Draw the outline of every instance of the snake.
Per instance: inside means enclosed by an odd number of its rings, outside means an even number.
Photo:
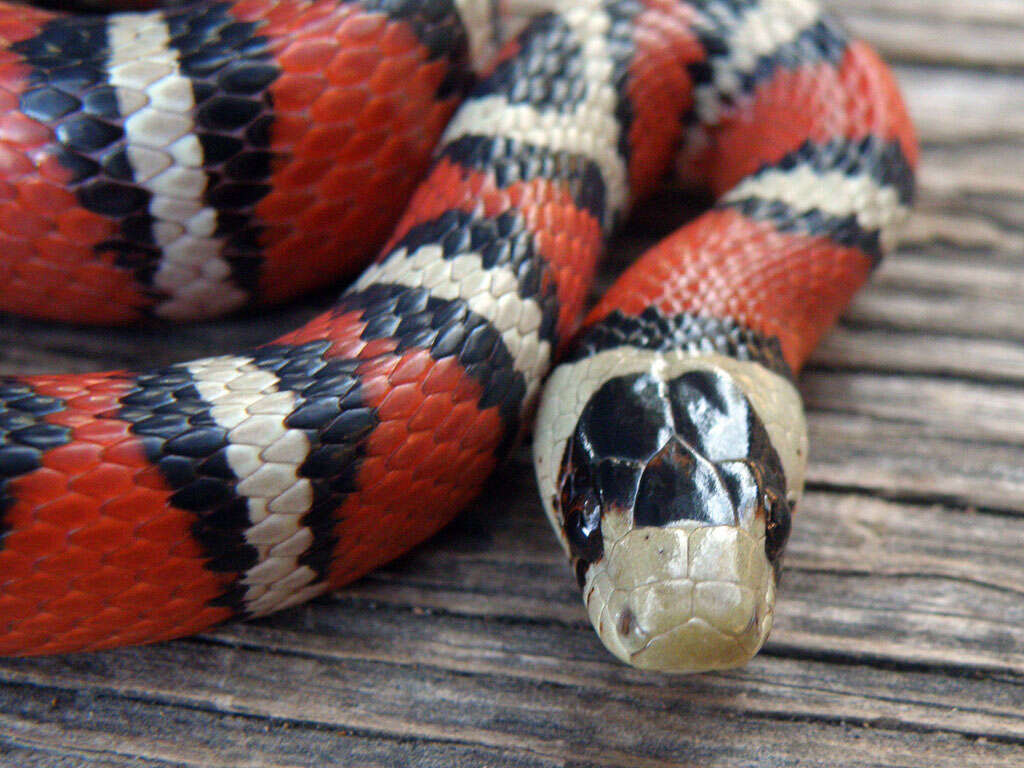
[[[810,0],[207,0],[98,14],[0,3],[0,312],[85,324],[159,323],[258,312],[322,285],[350,280],[335,303],[302,327],[258,347],[141,371],[6,376],[0,379],[0,656],[58,654],[161,641],[200,632],[228,619],[261,617],[341,587],[430,537],[480,493],[489,474],[533,426],[533,458],[541,502],[579,585],[587,615],[608,651],[628,664],[655,671],[690,672],[736,667],[757,654],[771,629],[782,557],[804,482],[808,435],[795,377],[815,346],[891,246],[914,197],[916,138],[893,75],[876,53]],[[705,211],[637,259],[588,312],[588,295],[610,232],[666,181],[713,195]]]

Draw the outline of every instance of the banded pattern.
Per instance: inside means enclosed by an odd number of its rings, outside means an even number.
[[[227,94],[209,98],[196,112],[197,100],[209,94],[197,93],[192,79],[201,75],[204,62],[221,51],[188,45],[197,38],[195,29],[230,23],[224,12],[192,18],[185,14],[165,19],[161,13],[112,15],[107,24],[110,46],[108,83],[113,87],[120,118],[124,120],[124,147],[117,152],[127,164],[124,175],[135,182],[148,199],[146,214],[136,214],[131,225],[144,230],[140,239],[151,242],[160,257],[147,281],[163,298],[154,309],[155,314],[173,319],[214,316],[236,309],[246,302],[252,281],[252,258],[247,275],[221,257],[222,242],[214,237],[221,223],[215,203],[230,203],[231,197],[256,197],[266,173],[246,173],[245,166],[257,158],[268,137],[259,130],[246,131],[253,145],[248,153],[228,159],[228,177],[237,185],[229,194],[213,189],[206,165],[215,166],[223,135],[212,131],[245,128],[264,110],[258,100],[239,95],[266,85],[278,73],[268,65],[266,52],[247,57],[221,79]],[[247,47],[259,49],[266,42],[252,36],[253,24],[238,27]]]
[[[445,143],[469,136],[510,139],[554,153],[578,154],[599,167],[607,199],[603,225],[610,227],[629,201],[627,165],[618,148],[622,127],[617,119],[616,60],[609,37],[616,27],[606,5],[598,0],[567,4],[561,16],[545,15],[532,22],[523,37],[529,44],[515,60],[500,63],[493,76],[479,86],[445,131]]]
[[[304,431],[287,428],[284,421],[296,407],[295,393],[281,389],[276,375],[255,366],[253,361],[228,357],[194,362],[187,366],[200,397],[211,405],[209,414],[216,429],[226,430],[223,460],[237,480],[233,494],[245,500],[248,520],[244,532],[245,545],[252,551],[254,563],[239,581],[246,591],[240,598],[246,614],[260,615],[303,601],[325,590],[326,583],[311,584],[319,575],[299,561],[314,545],[314,532],[300,521],[310,508],[313,495],[309,479],[299,477],[299,472],[308,457],[310,445]]]
[[[267,347],[257,357],[223,357],[196,361],[139,378],[133,391],[121,397],[118,417],[132,424],[132,433],[149,439],[149,458],[160,471],[167,486],[174,491],[170,503],[195,515],[192,531],[209,557],[207,567],[217,572],[235,574],[238,583],[217,602],[247,615],[259,615],[304,600],[324,590],[323,568],[311,569],[302,562],[307,552],[325,550],[330,539],[314,544],[315,532],[329,536],[322,526],[310,527],[304,520],[312,511],[314,491],[309,478],[300,476],[312,450],[310,437],[305,430],[286,427],[285,420],[298,410],[299,395],[287,386],[291,381],[274,373],[282,364]],[[289,350],[288,363],[295,368],[308,363],[306,349]]]
[[[475,319],[463,321],[458,329],[443,334],[443,346],[434,348],[435,357],[458,351],[464,366],[476,365],[485,374],[483,406],[499,405],[511,428],[517,424],[520,411],[531,403],[551,360],[559,308],[550,271],[533,244],[533,236],[520,216],[508,211],[496,217],[478,219],[461,212],[453,212],[411,228],[385,260],[368,268],[354,285],[354,291],[363,292],[375,284],[391,286],[410,296],[421,290],[428,303],[436,305],[438,315],[462,314]]]
[[[608,649],[633,665],[671,671],[698,671],[742,664],[759,650],[771,628],[776,581],[794,507],[802,491],[807,444],[800,401],[790,379],[889,246],[912,201],[916,146],[910,124],[887,71],[864,45],[850,42],[806,0],[722,0],[701,5],[695,26],[708,57],[689,68],[696,88],[689,143],[683,154],[720,198],[712,210],[658,245],[631,267],[595,307],[573,355],[550,377],[538,418],[534,455],[541,496],[553,527],[573,561],[591,620]]]
[[[0,209],[0,246],[33,255],[57,232],[81,231],[76,257],[114,287],[43,289],[58,313],[94,321],[108,302],[118,317],[209,313],[279,299],[352,267],[339,253],[360,254],[382,237],[439,134],[433,164],[375,263],[322,316],[267,346],[147,372],[9,380],[0,389],[0,654],[61,652],[178,636],[232,616],[263,616],[353,579],[431,535],[475,495],[532,414],[542,378],[559,352],[573,351],[549,380],[534,445],[545,507],[576,568],[592,620],[611,651],[643,667],[693,669],[735,664],[757,650],[771,626],[776,574],[802,484],[807,440],[791,375],[880,255],[911,199],[916,146],[891,78],[869,50],[846,40],[809,0],[634,0],[505,4],[482,0],[237,0],[74,23],[63,16],[0,10],[12,34],[0,80],[21,106],[22,132],[0,131],[5,166],[39,158],[46,184],[71,183],[52,210]],[[632,202],[657,183],[686,131],[690,156],[720,202],[632,268],[588,318],[586,334],[573,340],[604,237]],[[7,309],[39,298],[32,255],[0,292]],[[12,179],[11,200],[42,194],[27,170]],[[445,130],[443,125],[473,70],[481,78]],[[468,51],[493,53],[491,60],[466,63]]]
[[[25,603],[11,603],[19,585],[0,584],[0,652],[54,652],[131,642],[144,634],[155,639],[194,630],[194,622],[258,615],[293,604],[359,575],[432,533],[471,498],[519,432],[557,347],[577,321],[601,242],[601,220],[609,209],[602,166],[561,151],[576,123],[548,132],[556,144],[530,152],[518,139],[477,133],[453,135],[380,259],[340,299],[331,311],[276,343],[248,353],[183,363],[156,372],[95,378],[105,397],[67,400],[67,421],[117,433],[84,474],[104,473],[109,451],[130,452],[149,495],[130,498],[112,520],[102,499],[75,497],[68,502],[84,522],[80,536],[128,537],[148,504],[168,518],[152,544],[187,557],[191,573],[207,575],[201,589],[190,579],[190,598],[169,602],[182,613],[173,617],[145,601],[117,603],[122,615],[103,614],[103,623],[70,610],[25,620]],[[536,71],[559,20],[551,16],[527,30],[504,68],[499,65],[464,110],[482,101],[500,99],[509,113],[547,111],[562,88],[553,69],[547,86],[523,91],[519,74]],[[40,530],[31,496],[16,486],[11,490],[19,508],[0,559],[5,574],[4,555],[24,554]],[[578,96],[601,125],[614,122],[615,91],[607,81],[583,80]],[[132,43],[144,53],[174,30],[164,14],[129,17],[136,26]],[[140,131],[127,130],[123,154],[135,185],[146,161]],[[570,53],[587,73],[606,65],[605,46],[587,39]],[[173,90],[197,62],[183,56],[167,74]],[[130,575],[140,591],[156,589],[151,572],[139,566]],[[149,211],[160,201],[162,189],[142,185]],[[78,387],[75,378],[56,378],[49,385],[57,392]],[[258,28],[272,42],[271,26],[243,23],[247,35]],[[204,194],[215,221],[224,219],[224,209]],[[94,590],[93,601],[111,601],[110,590]],[[151,120],[156,106],[147,100],[140,115]],[[438,9],[416,5],[428,21]],[[288,68],[275,59],[279,84]],[[260,202],[242,212],[259,216]],[[79,588],[74,578],[65,582],[74,594]]]
[[[893,244],[895,227],[906,218],[914,193],[913,171],[897,142],[880,142],[872,135],[857,142],[839,137],[823,145],[808,142],[779,161],[746,178],[724,196],[721,205],[735,208],[751,219],[770,221],[777,230],[803,232],[810,234],[827,233],[836,244],[860,250],[877,262]]]
[[[338,274],[352,271],[383,239],[414,186],[405,171],[425,170],[433,145],[467,83],[465,38],[451,5],[439,0],[426,6],[382,0],[306,3],[297,0],[241,0],[195,5],[180,9],[85,17],[46,14],[11,25],[21,6],[0,5],[0,24],[19,33],[6,51],[8,64],[0,85],[17,102],[19,129],[4,133],[5,164],[17,169],[50,157],[46,194],[56,192],[57,209],[46,205],[37,179],[14,180],[21,192],[8,195],[8,216],[0,230],[0,309],[82,322],[120,322],[148,315],[171,319],[208,318],[251,305],[279,301]],[[306,269],[294,270],[291,255],[305,253]]]
[[[695,120],[707,127],[719,123],[728,109],[739,105],[763,82],[772,78],[778,69],[803,67],[820,63],[838,64],[845,48],[845,36],[831,19],[822,16],[819,5],[813,0],[713,0],[702,4],[695,26],[708,57],[692,67],[695,86]]]
[[[739,360],[756,362],[783,377],[792,377],[792,373],[784,359],[778,339],[764,336],[740,325],[731,319],[685,313],[673,316],[664,314],[657,306],[650,306],[639,315],[626,315],[616,309],[581,337],[567,362],[593,356],[605,351],[621,347],[664,352],[680,350],[694,354],[705,353],[716,353]]]

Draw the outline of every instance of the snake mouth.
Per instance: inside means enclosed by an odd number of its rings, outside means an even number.
[[[668,528],[637,528],[630,531],[588,569],[583,594],[590,620],[607,649],[623,661],[640,668],[664,672],[689,673],[732,668],[748,662],[762,646],[771,629],[775,599],[775,573],[765,554],[764,533],[729,525],[709,525],[684,520]]]

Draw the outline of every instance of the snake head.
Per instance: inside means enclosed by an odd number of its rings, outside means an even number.
[[[789,532],[794,495],[787,491],[786,472],[763,417],[737,378],[713,364],[676,372],[654,364],[646,370],[610,376],[593,389],[566,440],[551,499],[592,622],[606,646],[621,659],[641,668],[682,672],[726,668],[745,663],[760,649],[771,627],[777,574]]]

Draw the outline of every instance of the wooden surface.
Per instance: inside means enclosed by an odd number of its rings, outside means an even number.
[[[1016,766],[1024,766],[1024,56],[1024,2],[1017,0],[837,0],[832,5],[896,65],[924,141],[921,201],[902,250],[886,263],[815,357],[799,383],[808,403],[812,448],[809,489],[789,549],[775,630],[763,654],[741,671],[681,678],[644,675],[609,658],[587,624],[570,572],[546,527],[523,452],[491,485],[482,501],[426,547],[329,599],[260,622],[231,625],[194,639],[108,653],[0,662],[0,766],[500,766]],[[0,371],[83,370],[185,359],[268,338],[313,312],[294,308],[266,318],[139,334],[81,331],[7,320],[0,331]]]

